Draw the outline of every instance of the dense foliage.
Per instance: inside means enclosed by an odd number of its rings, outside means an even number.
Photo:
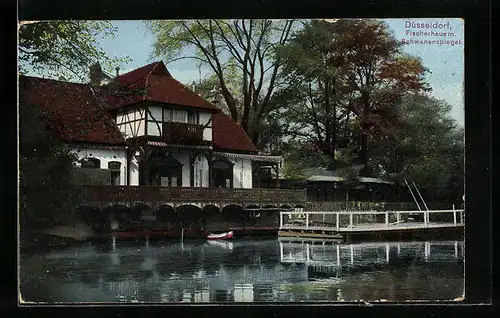
[[[36,72],[44,77],[77,81],[88,82],[89,68],[96,63],[100,63],[105,70],[112,71],[114,67],[129,59],[127,58],[110,58],[100,47],[97,40],[101,37],[114,36],[116,29],[109,21],[61,21],[55,20],[51,21],[21,22],[19,29],[19,62],[20,72],[23,74],[29,71]]]
[[[26,104],[21,86],[19,100],[19,144],[20,198],[20,223],[23,228],[37,229],[59,223],[64,223],[74,220],[74,211],[80,199],[79,194],[74,185],[72,172],[76,158],[67,146],[52,136],[51,132],[47,130],[45,116],[39,105]],[[98,62],[109,68],[120,60],[109,58],[99,46],[97,37],[113,35],[116,30],[111,23],[104,21],[36,21],[31,23],[21,22],[19,29],[19,66],[21,74],[34,72],[46,78],[55,78],[89,83],[89,68]]]
[[[444,197],[453,196],[460,198],[464,190],[464,131],[462,127],[458,126],[454,120],[449,117],[450,105],[443,101],[428,96],[418,95],[407,95],[400,104],[402,125],[394,133],[372,146],[372,165],[379,167],[379,174],[384,177],[401,182],[405,179],[409,179],[426,188],[436,188],[440,195]]]
[[[275,116],[281,118],[282,134],[289,136],[293,142],[303,143],[313,152],[327,161],[327,166],[334,169],[339,163],[350,164],[354,162],[366,165],[369,160],[369,142],[376,143],[385,136],[390,135],[399,124],[399,116],[398,102],[407,93],[428,90],[423,77],[425,70],[419,59],[403,54],[400,49],[401,44],[392,36],[384,22],[368,20],[340,20],[333,23],[319,20],[314,20],[304,26],[281,50],[284,68],[282,73],[289,85],[278,92],[273,99]]]
[[[20,224],[23,229],[30,228],[38,228],[71,221],[74,216],[75,207],[80,201],[78,192],[72,181],[72,171],[76,158],[67,147],[56,139],[47,131],[43,122],[44,115],[38,106],[20,103],[19,108],[19,139],[20,205]]]

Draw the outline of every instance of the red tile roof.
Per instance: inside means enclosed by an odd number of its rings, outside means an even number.
[[[221,112],[220,112],[212,115],[213,129],[213,137],[214,149],[220,150],[237,151],[258,152],[258,151],[242,127],[230,117]]]
[[[89,85],[70,83],[47,79],[32,77],[20,76],[19,81],[19,88],[20,100],[24,101],[28,103],[40,106],[48,115],[48,122],[46,123],[51,131],[61,140],[65,141],[120,145],[125,145],[125,140],[113,120],[104,107],[99,105],[103,100],[99,101],[101,93],[98,88],[94,88],[96,95],[93,94]]]
[[[108,97],[109,109],[116,109],[142,101],[149,101],[167,103],[182,106],[199,108],[214,111],[218,111],[217,107],[207,101],[173,78],[168,71],[162,61],[146,65],[133,71],[121,75],[115,78],[113,82],[118,83],[119,90],[117,94],[112,94]],[[107,86],[112,87],[113,83]]]
[[[61,140],[110,144],[124,144],[125,140],[107,111],[105,107],[110,110],[140,101],[147,100],[207,109],[213,111],[212,120],[214,149],[225,151],[259,152],[241,126],[214,106],[171,77],[162,62],[156,62],[122,75],[116,78],[119,83],[125,84],[119,98],[110,95],[110,86],[105,86],[98,88],[94,87],[97,97],[93,95],[89,85],[63,82],[40,78],[20,76],[20,94],[28,102],[40,105],[43,109],[49,113],[51,120],[50,127]],[[144,94],[126,94],[131,89],[143,89],[148,88]]]

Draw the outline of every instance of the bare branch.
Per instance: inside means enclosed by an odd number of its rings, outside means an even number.
[[[183,56],[181,57],[175,58],[168,61],[166,61],[166,63],[167,65],[171,63],[175,62],[179,60],[188,59],[193,59],[200,60],[200,61],[208,63],[208,61],[198,57],[194,56]]]

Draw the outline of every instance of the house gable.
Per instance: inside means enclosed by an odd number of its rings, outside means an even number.
[[[53,80],[33,77],[19,76],[19,89],[20,101],[26,103],[39,106],[48,116],[46,124],[50,131],[61,141],[91,143],[114,145],[125,145],[125,140],[111,117],[100,103],[102,102],[100,92],[98,88],[92,88],[88,85],[64,82]]]

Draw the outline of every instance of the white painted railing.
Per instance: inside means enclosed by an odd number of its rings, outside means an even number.
[[[316,211],[287,211],[280,212],[279,219],[280,229],[288,229],[292,228],[312,230],[335,230],[339,232],[347,230],[359,229],[360,225],[354,223],[354,216],[380,215],[384,215],[384,224],[386,229],[393,228],[402,228],[409,227],[410,223],[412,228],[419,227],[425,228],[443,226],[464,226],[464,209],[455,209],[454,205],[452,210],[398,211],[338,211],[334,212]],[[453,222],[430,222],[430,214],[446,214],[453,213]],[[423,222],[416,221],[406,222],[402,222],[402,215],[413,216],[420,214],[423,216]],[[373,229],[385,229],[380,222],[371,221],[362,223],[363,227],[373,227]],[[347,226],[341,226],[340,221],[340,216],[349,216],[349,222]],[[334,216],[335,223],[325,223],[326,216]],[[390,215],[395,215],[396,222],[390,223]],[[313,223],[322,223],[322,226],[317,226]],[[297,221],[302,223],[299,225],[293,224]],[[320,216],[315,221],[313,216]],[[283,219],[288,216],[288,222]],[[293,223],[289,223],[290,219]]]

